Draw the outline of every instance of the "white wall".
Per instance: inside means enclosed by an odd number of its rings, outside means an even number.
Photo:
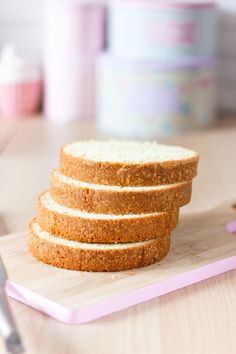
[[[19,47],[23,53],[35,58],[41,58],[42,54],[42,16],[44,0],[0,0],[0,46],[9,41],[15,42]],[[216,0],[221,11],[220,22],[219,51],[219,82],[220,86],[219,95],[219,104],[222,109],[232,109],[236,110],[236,1],[230,0]]]
[[[41,57],[42,47],[42,40],[41,36],[42,26],[42,18],[43,0],[0,0],[0,46],[2,46],[5,42],[12,41],[16,43],[23,52],[30,56],[38,58]]]

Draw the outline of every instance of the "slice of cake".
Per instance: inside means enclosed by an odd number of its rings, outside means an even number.
[[[147,266],[159,261],[168,253],[170,242],[170,237],[164,237],[146,241],[140,242],[117,244],[104,244],[84,243],[76,241],[67,240],[60,237],[53,236],[41,228],[34,218],[29,225],[29,249],[33,256],[37,259],[45,263],[59,267],[74,270],[91,271],[95,272],[108,271],[119,271]]]
[[[88,212],[112,214],[138,214],[169,211],[183,206],[189,203],[191,199],[192,182],[185,182],[166,185],[154,186],[130,187],[112,186],[82,182],[76,179],[61,174],[58,170],[54,170],[51,175],[51,193],[54,199],[59,203],[73,208],[77,208]]]
[[[165,184],[179,183],[192,180],[196,175],[199,156],[196,152],[179,147],[158,144],[155,142],[114,141],[92,141],[86,141],[78,142],[66,145],[61,149],[60,164],[60,170],[63,174],[88,183],[108,185],[133,186],[151,186]]]

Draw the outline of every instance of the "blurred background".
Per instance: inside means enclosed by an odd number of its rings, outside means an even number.
[[[235,1],[219,0],[215,2],[195,1],[116,0],[112,1],[43,0],[0,0],[0,45],[1,49],[0,70],[0,119],[28,119],[42,113],[42,119],[47,119],[58,124],[66,124],[73,121],[83,122],[92,120],[99,129],[113,136],[146,139],[183,133],[194,130],[205,129],[214,125],[223,112],[236,112],[236,5]]]

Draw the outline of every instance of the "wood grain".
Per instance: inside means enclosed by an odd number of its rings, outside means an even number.
[[[139,354],[185,354],[194,353],[209,354],[236,353],[235,333],[236,289],[236,271],[229,273],[137,306],[86,325],[72,327],[57,322],[15,301],[11,302],[29,354],[108,354],[112,353]],[[60,127],[38,120],[23,121],[0,156],[0,217],[10,233],[23,230],[29,217],[35,213],[34,205],[38,193],[47,188],[49,170],[56,167],[58,159],[58,148],[62,143],[97,135],[93,128],[78,124],[65,127]],[[170,142],[198,150],[201,156],[199,174],[194,183],[192,203],[184,208],[182,214],[207,210],[223,202],[236,197],[236,119],[220,123],[221,127],[214,130],[169,139]],[[0,341],[0,353],[4,353],[2,344]]]

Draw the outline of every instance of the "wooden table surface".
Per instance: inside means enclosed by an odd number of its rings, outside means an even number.
[[[236,354],[236,270],[225,274],[136,306],[85,325],[75,326],[64,325],[34,310],[12,300],[11,302],[28,354],[159,354],[211,354]],[[68,126],[57,126],[40,119],[32,119],[21,121],[0,121],[0,235],[5,235],[12,232],[24,230],[30,217],[35,214],[35,203],[37,195],[49,187],[49,171],[58,165],[58,149],[63,143],[84,138],[96,137],[97,133],[92,125],[72,124]],[[172,143],[195,149],[200,153],[201,157],[198,176],[194,182],[193,195],[191,204],[182,209],[182,213],[206,210],[228,200],[236,199],[236,117],[235,120],[221,119],[215,129],[188,135],[167,139]],[[4,348],[0,339],[0,354],[4,353]]]

